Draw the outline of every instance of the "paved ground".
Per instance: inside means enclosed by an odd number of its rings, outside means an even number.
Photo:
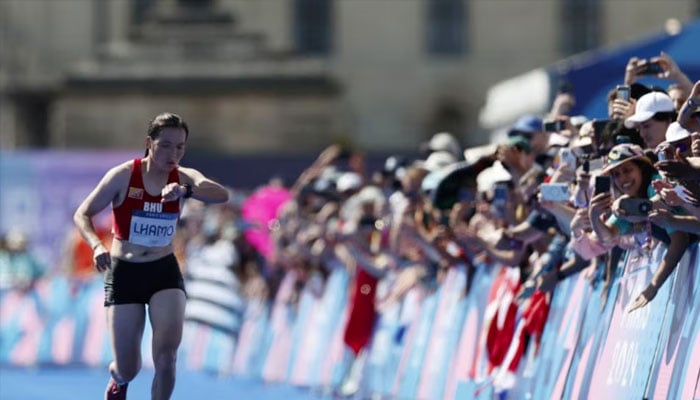
[[[106,371],[94,369],[77,368],[38,368],[28,369],[0,366],[0,400],[103,400],[104,390],[108,379]],[[171,400],[225,400],[232,399],[271,400],[313,400],[328,399],[307,390],[286,385],[269,384],[256,380],[247,380],[239,378],[219,378],[203,373],[187,371],[178,373],[178,380]],[[129,400],[150,400],[150,382],[153,376],[153,370],[143,370],[130,385],[128,395]]]

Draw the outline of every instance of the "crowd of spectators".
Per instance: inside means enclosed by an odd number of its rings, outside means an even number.
[[[245,221],[240,209],[248,193],[235,192],[228,204],[205,207],[190,200],[181,219],[176,248],[188,281],[188,318],[236,334],[248,300],[272,301],[284,276],[293,270],[298,294],[308,282],[321,295],[324,281],[335,268],[345,268],[354,278],[348,290],[349,316],[343,339],[353,355],[359,356],[370,340],[374,322],[384,305],[400,301],[415,286],[432,291],[444,280],[449,269],[461,264],[471,277],[477,265],[501,264],[519,270],[519,285],[515,289],[516,305],[526,308],[536,292],[546,296],[564,279],[584,270],[593,285],[609,286],[619,261],[627,251],[645,254],[660,244],[667,246],[663,260],[645,289],[636,295],[629,312],[651,303],[692,241],[696,241],[700,228],[700,80],[694,84],[666,53],[650,59],[631,58],[608,97],[608,118],[599,120],[569,113],[576,101],[574,91],[561,90],[547,116],[524,115],[513,124],[502,143],[464,150],[451,133],[439,132],[421,147],[418,159],[390,156],[380,171],[367,171],[362,152],[337,145],[328,146],[288,190],[291,196],[272,221]],[[28,286],[43,273],[16,238],[7,236],[0,251],[0,285]],[[266,257],[245,238],[246,231],[264,230],[275,249]],[[652,87],[638,82],[649,76],[668,80],[668,87]],[[377,286],[384,282],[387,289],[378,294]],[[546,319],[546,308],[537,311]],[[490,355],[497,364],[499,355]]]

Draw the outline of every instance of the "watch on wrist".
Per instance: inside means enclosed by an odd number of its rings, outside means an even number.
[[[695,111],[695,107],[696,109],[699,105],[700,107],[700,103],[694,101],[692,97],[689,97],[687,101],[687,104],[688,106],[691,110],[691,112]]]
[[[193,193],[192,185],[186,183],[182,185],[184,187],[185,191],[184,195],[182,197],[186,199],[192,197]]]

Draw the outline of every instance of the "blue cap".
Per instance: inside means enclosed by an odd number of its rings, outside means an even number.
[[[542,123],[542,119],[534,115],[526,115],[519,118],[512,127],[508,133],[508,136],[512,136],[521,135],[529,136],[535,132],[539,132],[543,131]]]

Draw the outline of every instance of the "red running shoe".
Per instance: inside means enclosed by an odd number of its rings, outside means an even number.
[[[126,395],[128,383],[123,385],[118,385],[114,379],[110,379],[105,394],[105,400],[126,400]]]

